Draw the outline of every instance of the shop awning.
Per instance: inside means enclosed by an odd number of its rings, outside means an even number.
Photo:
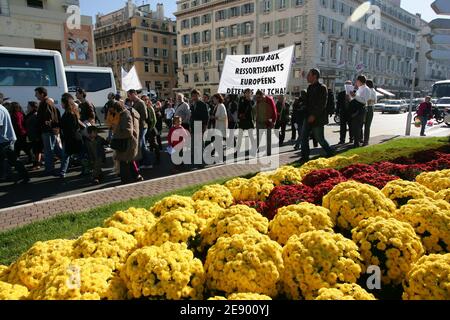
[[[384,95],[386,95],[392,97],[396,97],[394,96],[396,95],[388,91],[381,88],[378,88],[375,90]]]

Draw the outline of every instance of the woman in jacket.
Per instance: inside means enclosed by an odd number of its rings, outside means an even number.
[[[38,104],[34,101],[29,101],[28,106],[27,114],[25,117],[25,125],[30,148],[32,152],[34,157],[32,170],[37,170],[41,168],[42,162],[42,156],[43,146],[41,138],[39,133],[37,113],[38,111]]]
[[[238,109],[239,124],[239,128],[245,130],[254,129],[254,102],[252,98],[252,92],[249,88],[244,91],[244,96],[240,98]]]
[[[222,95],[220,94],[215,94],[212,99],[215,106],[214,116],[215,124],[215,129],[219,130],[222,134],[222,138],[226,138],[226,132],[228,128],[228,117],[226,108],[224,104],[224,99]]]
[[[134,109],[126,109],[125,106],[118,102],[115,102],[113,106],[114,111],[116,112],[119,118],[118,124],[113,129],[113,140],[118,139],[122,141],[126,146],[125,150],[115,150],[115,154],[114,158],[120,165],[119,174],[123,183],[127,183],[133,180],[136,181],[144,181],[143,177],[140,175],[138,167],[135,160],[138,158],[139,150],[138,146],[139,132],[139,122],[140,116]]]
[[[425,130],[428,122],[433,116],[432,106],[431,102],[431,98],[432,97],[428,96],[425,98],[425,102],[421,103],[419,107],[417,112],[417,116],[420,118],[421,124],[421,131],[420,135],[422,136],[426,136],[425,134]]]
[[[21,106],[16,102],[11,103],[11,118],[14,130],[16,134],[17,139],[14,145],[14,150],[18,159],[22,150],[27,154],[30,163],[32,162],[32,158],[30,150],[27,143],[27,132],[25,126],[25,116]]]

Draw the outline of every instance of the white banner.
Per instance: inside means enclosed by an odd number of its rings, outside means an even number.
[[[253,55],[227,55],[223,69],[219,87],[219,93],[224,94],[228,94],[241,95],[245,89],[251,88],[255,93],[258,90],[262,90],[265,94],[273,96],[286,94],[288,82],[293,61],[295,46],[291,46],[283,49],[263,54]]]
[[[135,66],[133,66],[133,68],[127,73],[122,67],[122,90],[127,91],[133,89],[138,90],[142,89],[142,85],[139,79],[138,75],[136,71]]]

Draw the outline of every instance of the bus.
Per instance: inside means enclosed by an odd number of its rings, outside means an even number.
[[[113,72],[111,68],[101,67],[75,66],[66,66],[65,71],[69,93],[71,93],[75,98],[76,88],[83,88],[87,95],[87,100],[95,106],[97,115],[100,119],[104,119],[101,111],[107,101],[107,97],[109,93],[116,93],[116,86]]]
[[[36,49],[5,47],[0,47],[0,92],[11,101],[19,102],[26,112],[26,107],[29,101],[36,101],[35,94],[35,88],[40,87],[45,87],[48,91],[49,97],[53,98],[57,107],[61,112],[60,100],[62,95],[68,90],[63,61],[61,54],[56,51]]]
[[[442,81],[439,81],[434,84],[432,88],[432,99],[437,101],[439,99],[445,97],[450,97],[450,80],[446,80]]]

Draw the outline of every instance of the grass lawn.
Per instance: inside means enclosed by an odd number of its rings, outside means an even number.
[[[70,239],[75,238],[82,234],[87,230],[96,227],[101,226],[106,218],[110,217],[114,212],[132,207],[140,207],[149,208],[156,202],[167,195],[176,194],[190,196],[203,186],[201,185],[191,187],[182,189],[172,192],[146,198],[116,203],[90,210],[82,213],[59,215],[59,216],[0,233],[0,264],[7,265],[16,259],[32,245],[37,241],[44,241],[54,239],[63,238]],[[395,159],[401,156],[408,156],[420,150],[433,149],[438,148],[449,143],[448,138],[406,138],[402,139],[396,139],[383,144],[356,149],[341,154],[347,156],[357,154],[361,156],[359,162],[367,163],[371,163],[379,161]],[[223,179],[208,182],[208,184],[223,183],[230,179]],[[251,177],[250,174],[245,177]]]

